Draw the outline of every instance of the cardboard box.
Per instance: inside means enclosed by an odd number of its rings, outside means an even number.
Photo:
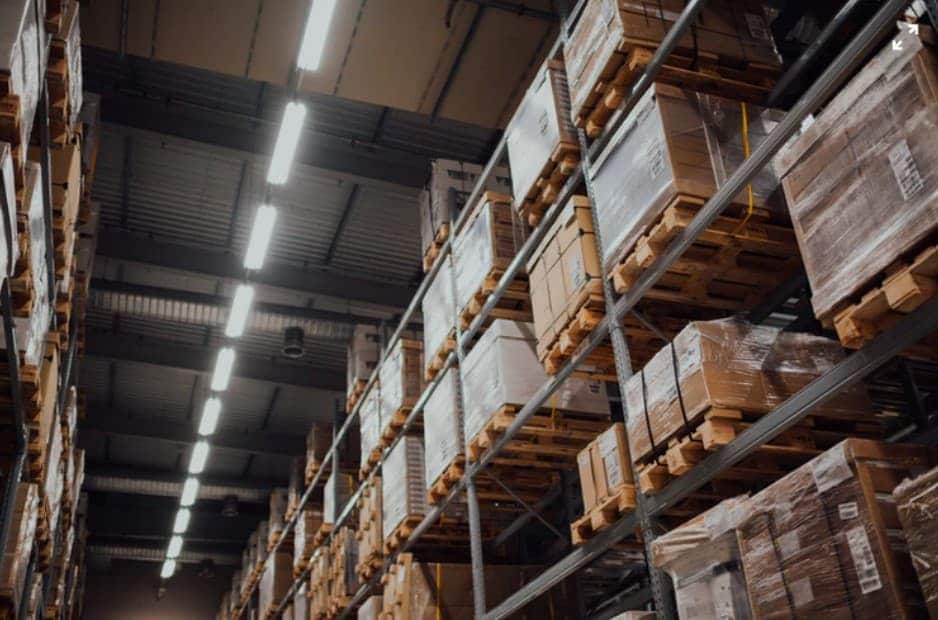
[[[293,530],[293,562],[294,568],[301,567],[310,559],[315,548],[314,543],[315,536],[320,529],[323,521],[321,508],[307,506],[300,512]]]
[[[399,338],[380,366],[380,397],[382,432],[391,424],[401,424],[400,416],[408,411],[416,402],[423,390],[424,382],[423,345],[421,340]]]
[[[359,500],[359,525],[356,535],[358,542],[358,564],[355,569],[358,575],[371,574],[372,570],[372,563],[383,558],[382,500],[381,476],[373,476],[370,480],[363,483],[364,487]]]
[[[454,297],[453,273],[450,261],[445,261],[430,284],[422,301],[423,335],[423,347],[426,369],[430,368],[438,352],[442,350],[448,336],[454,332],[456,311]]]
[[[357,546],[354,530],[348,526],[343,526],[336,531],[332,540],[329,556],[329,574],[330,602],[340,608],[346,606],[348,598],[354,595],[359,586],[359,582],[355,570],[357,563]]]
[[[362,471],[368,469],[371,463],[376,462],[380,451],[379,443],[384,426],[381,409],[380,390],[376,384],[362,396],[362,401],[359,409],[360,429],[360,463]]]
[[[36,532],[39,504],[39,491],[37,485],[23,482],[17,484],[3,556],[0,560],[0,595],[6,600],[12,601],[14,613],[18,611],[21,604],[21,594],[24,590],[28,565]]]
[[[576,456],[585,514],[607,499],[617,495],[628,487],[633,486],[633,481],[624,424],[618,421],[601,434]]]
[[[761,414],[769,412],[841,360],[844,353],[838,342],[808,334],[784,332],[776,328],[752,325],[736,319],[723,319],[709,322],[692,322],[676,336],[672,345],[661,350],[639,371],[626,382],[624,397],[628,413],[626,426],[631,457],[637,463],[647,460],[655,447],[665,446],[671,438],[685,434],[685,417],[690,428],[696,428],[709,408],[719,408]],[[873,423],[872,406],[863,386],[854,384],[812,410],[812,416]]]
[[[888,43],[826,106],[813,123],[777,154],[774,163],[783,185],[812,291],[812,302],[816,316],[828,322],[844,303],[878,285],[887,268],[900,257],[905,257],[933,235],[938,217],[938,146],[931,138],[932,129],[938,121],[938,63],[933,50],[923,47],[921,40],[903,28],[895,38],[901,52]]]
[[[6,250],[0,253],[0,274],[8,276],[12,275],[19,256],[18,228],[16,222],[17,209],[14,170],[13,153],[11,145],[7,142],[0,141],[0,223],[0,237],[6,245]]]
[[[347,351],[347,386],[351,392],[359,381],[367,381],[376,367],[380,357],[380,340],[377,325],[355,325]]]
[[[258,537],[255,540],[255,547],[256,549],[254,558],[255,564],[264,560],[267,554],[267,542],[269,530],[269,524],[267,520],[264,520],[259,522],[256,532]]]
[[[288,492],[287,488],[276,488],[272,490],[269,500],[269,513],[268,521],[269,525],[268,534],[268,541],[271,545],[277,539],[284,526],[288,499],[287,500]]]
[[[738,102],[720,97],[695,93],[656,83],[645,93],[613,136],[590,170],[600,236],[604,239],[601,257],[605,273],[625,255],[679,195],[709,199],[744,160],[743,106]],[[767,166],[751,181],[753,205],[771,216],[771,221],[784,222],[787,216],[775,175]],[[781,113],[746,104],[748,144],[755,151],[778,122]],[[736,205],[748,205],[748,193],[746,188],[733,198]]]
[[[357,616],[358,620],[379,620],[382,612],[383,600],[381,595],[373,595],[368,598],[359,608]]]
[[[309,586],[309,594],[310,620],[317,620],[326,617],[329,606],[331,576],[330,569],[330,548],[324,545],[316,548],[313,555]]]
[[[913,479],[902,482],[893,493],[898,510],[899,519],[902,525],[912,562],[916,570],[926,606],[931,618],[938,618],[938,537],[936,533],[938,529],[938,468],[933,468],[928,472]]]
[[[425,404],[423,415],[424,433],[425,485],[428,489],[455,462],[464,456],[465,446],[463,431],[463,422],[459,400],[459,370],[451,367],[445,373],[434,391]]]
[[[423,444],[421,438],[416,436],[405,436],[391,451],[382,466],[382,535],[386,541],[393,531],[409,517],[423,517],[427,511],[427,487],[424,479],[425,471]]]
[[[292,558],[289,552],[279,551],[272,554],[266,559],[264,568],[258,588],[259,603],[258,607],[264,613],[277,606],[284,597],[292,584]]]
[[[20,132],[16,139],[16,146],[24,150],[28,144],[36,113],[41,86],[46,71],[47,55],[46,46],[42,46],[43,50],[41,56],[38,41],[46,41],[45,20],[37,17],[42,3],[35,0],[6,0],[0,4],[0,73],[8,75],[6,91],[2,95],[13,95],[19,97],[19,122]],[[9,140],[15,136],[4,136]]]
[[[338,477],[334,471],[332,471],[326,481],[323,492],[323,522],[329,524],[334,524],[337,520],[352,493],[355,486],[355,479],[353,475],[339,472]]]

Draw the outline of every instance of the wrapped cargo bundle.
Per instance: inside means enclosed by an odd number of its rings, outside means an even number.
[[[810,284],[815,315],[824,323],[835,327],[843,345],[855,348],[932,296],[938,267],[938,250],[935,245],[938,220],[938,147],[931,138],[938,126],[938,63],[933,49],[924,47],[919,37],[904,29],[888,44],[831,101],[810,126],[778,153],[774,163],[783,185]]]
[[[402,426],[408,414],[423,390],[423,341],[401,337],[388,353],[379,370],[381,388],[379,392],[380,402],[381,436],[386,443],[394,439]]]
[[[364,603],[359,607],[357,615],[357,620],[379,620],[381,617],[383,602],[382,596],[378,595],[373,595],[366,599]]]
[[[259,602],[258,606],[262,614],[267,614],[273,611],[284,597],[292,584],[292,558],[289,552],[279,550],[268,556],[265,562],[258,589]]]
[[[737,319],[723,319],[707,322],[691,322],[671,343],[626,382],[624,397],[628,413],[626,423],[630,454],[635,463],[645,463],[676,438],[691,434],[702,436],[703,449],[714,449],[730,441],[745,421],[769,412],[841,360],[844,352],[835,341],[807,334],[784,332],[776,328],[752,325]],[[857,424],[856,430],[861,431],[877,427],[869,399],[863,387],[855,385],[845,389],[811,411],[813,422],[820,426],[824,419]],[[673,468],[672,455],[684,456],[681,444],[668,449],[669,467]]]
[[[893,492],[912,562],[916,571],[930,618],[938,618],[938,537],[936,533],[938,529],[938,468],[933,468],[928,472],[913,479],[902,482]]]
[[[330,591],[329,600],[330,610],[334,613],[346,607],[358,588],[359,584],[355,569],[357,562],[357,547],[354,530],[348,526],[343,526],[336,532],[331,541],[329,570],[330,574]]]
[[[315,548],[315,538],[322,525],[322,510],[311,506],[306,506],[299,514],[293,532],[293,560],[294,572],[297,573],[305,569]]]
[[[579,163],[578,137],[570,119],[570,105],[566,74],[562,60],[549,59],[539,70],[508,127],[507,147],[515,209],[533,226],[539,221],[547,207],[553,203],[563,184]]]
[[[312,567],[310,574],[309,591],[309,620],[320,620],[327,617],[329,608],[330,588],[330,550],[328,546],[324,545],[316,548],[311,561]]]
[[[455,368],[449,368],[440,380],[436,388],[426,402],[423,413],[424,421],[424,436],[425,484],[428,491],[428,498],[431,503],[435,503],[444,496],[463,472],[465,461],[463,422],[461,407],[459,400],[459,371]]]
[[[582,542],[636,506],[635,491],[624,424],[618,421],[602,433],[577,455],[577,463],[585,515],[571,524],[571,537],[574,544]]]
[[[298,589],[293,601],[293,620],[309,620],[309,601],[307,587],[304,582]]]
[[[287,505],[287,500],[288,490],[285,488],[274,488],[269,497],[268,540],[268,549],[274,546],[279,539],[284,528]]]
[[[423,347],[425,363],[425,380],[430,381],[443,366],[449,353],[455,349],[455,322],[456,310],[453,295],[453,273],[450,261],[445,261],[430,284],[423,298],[421,307],[423,322]]]
[[[369,378],[380,360],[380,340],[377,325],[355,325],[347,351],[347,389],[346,408],[349,412],[357,402]]]
[[[81,46],[81,34],[79,20],[79,3],[70,2],[59,32],[53,37],[50,48],[47,76],[47,85],[52,100],[55,104],[50,112],[53,136],[63,143],[78,129],[79,117],[82,108],[83,84]]]
[[[359,409],[360,427],[360,470],[363,475],[368,473],[381,457],[381,437],[384,426],[382,417],[380,391],[376,383],[362,397],[362,403]]]
[[[67,295],[69,282],[64,281],[70,279],[76,239],[76,225],[82,193],[81,160],[80,147],[75,144],[66,144],[60,148],[50,149],[53,222],[53,241],[55,248],[55,261],[57,272],[57,279],[61,279],[65,285],[63,293]],[[29,153],[32,159],[32,148]]]
[[[314,422],[311,426],[306,438],[305,481],[307,485],[311,483],[316,474],[323,465],[329,466],[323,462],[332,442],[332,430],[331,426]]]
[[[536,342],[531,324],[498,319],[493,322],[465,358],[460,371],[465,396],[464,429],[468,449],[481,452],[486,435],[504,429],[516,413],[549,378],[538,361],[535,350]],[[563,455],[563,461],[572,464],[578,451],[608,426],[609,409],[604,384],[571,376],[557,389],[550,403],[553,414],[533,417],[530,424],[545,424],[558,432],[550,437],[550,453]],[[537,456],[530,446],[546,440],[537,433],[528,438],[523,429],[517,438],[527,440],[530,459]],[[502,452],[511,453],[511,441]]]
[[[588,136],[596,138],[615,109],[620,105],[631,86],[686,5],[679,0],[589,0],[564,47],[570,94],[571,117],[576,126],[584,128]],[[676,49],[666,61],[656,80],[679,86],[705,90],[714,94],[727,94],[757,103],[765,99],[782,67],[781,59],[774,45],[764,5],[756,0],[716,0],[705,4],[691,28],[678,40]]]
[[[427,189],[421,193],[419,199],[421,246],[424,258],[424,271],[428,271],[437,255],[441,246],[449,236],[449,229],[451,222],[455,222],[474,188],[483,170],[483,166],[475,164],[445,159],[436,159],[431,162],[430,180]],[[510,194],[511,188],[508,169],[501,167],[496,167],[485,185],[485,189],[504,194]]]
[[[3,554],[0,560],[0,598],[12,602],[13,617],[17,617],[20,606],[23,602],[20,597],[25,588],[27,576],[27,569],[36,533],[39,505],[39,495],[37,485],[22,482],[17,484]]]
[[[259,522],[258,527],[256,531],[257,535],[255,542],[255,566],[263,563],[267,553],[267,545],[269,529],[269,525],[268,521],[264,520]]]
[[[596,213],[602,242],[601,255],[603,268],[618,293],[626,292],[675,236],[683,230],[698,211],[745,159],[747,153],[761,144],[780,118],[777,112],[710,95],[699,94],[656,83],[642,97],[591,168]],[[745,308],[789,276],[799,265],[797,246],[774,173],[768,167],[760,171],[719,218],[646,294],[646,298],[731,310]],[[706,270],[692,267],[706,263]]]
[[[12,276],[14,269],[19,258],[18,230],[16,221],[17,209],[13,154],[11,145],[7,142],[0,141],[0,222],[2,226],[0,233],[0,238],[5,245],[4,251],[0,251],[0,276]]]
[[[38,41],[46,41],[45,21],[37,18],[37,0],[8,0],[0,4],[0,98],[15,111],[13,121],[2,125],[11,129],[0,134],[0,139],[12,143],[15,158],[20,168],[23,164],[36,112],[42,83],[45,75],[47,59],[45,45],[40,46]]]
[[[329,525],[335,524],[337,520],[354,489],[355,484],[354,477],[350,474],[332,472],[326,481],[323,492],[323,523]]]
[[[305,490],[305,457],[295,457],[290,460],[290,471],[288,481],[288,486],[286,516],[287,519],[291,518],[294,513]]]
[[[51,430],[51,437],[44,467],[42,485],[40,490],[40,538],[48,535],[48,544],[50,552],[55,535],[58,530],[59,518],[61,513],[64,476],[64,462],[62,458],[63,451],[61,425],[53,424]]]
[[[356,573],[362,581],[366,581],[382,566],[383,550],[382,509],[382,489],[380,476],[374,476],[363,483],[363,488],[358,505],[359,525],[356,535],[358,546]]]
[[[421,519],[427,512],[427,492],[424,477],[424,456],[422,439],[414,436],[404,436],[391,451],[382,465],[382,535],[385,542],[385,548],[393,549],[408,536],[415,521]]]

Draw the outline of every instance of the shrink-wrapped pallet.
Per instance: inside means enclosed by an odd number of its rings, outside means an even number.
[[[265,614],[277,606],[284,597],[292,584],[292,559],[289,552],[279,550],[267,557],[258,587],[259,602],[258,606],[261,612]]]
[[[293,620],[309,620],[309,606],[308,591],[305,583],[299,587],[293,600]]]
[[[17,207],[16,202],[16,190],[14,176],[14,165],[11,145],[7,142],[0,141],[0,223],[0,240],[4,245],[4,249],[0,253],[0,276],[12,276],[19,255],[18,230],[16,222]]]
[[[64,476],[64,472],[62,456],[63,449],[61,428],[60,424],[53,424],[50,430],[51,436],[46,457],[40,496],[45,511],[47,528],[51,535],[57,531],[61,511]]]
[[[323,545],[316,548],[311,561],[312,567],[310,574],[309,588],[310,620],[317,620],[325,618],[329,607],[330,587],[330,550],[328,545]]]
[[[288,490],[285,488],[276,488],[272,490],[269,498],[268,537],[268,544],[271,545],[279,538],[284,526],[287,503]]]
[[[367,580],[380,566],[383,553],[382,506],[381,476],[373,476],[364,482],[358,505],[359,525],[356,534],[358,549],[356,572],[363,580]]]
[[[380,620],[382,609],[382,596],[378,595],[374,595],[366,599],[359,609],[357,615],[358,620]]]
[[[424,478],[424,464],[423,443],[419,437],[405,435],[391,451],[382,466],[382,533],[385,540],[409,517],[423,517],[427,511],[427,490]]]
[[[422,251],[425,256],[434,241],[445,239],[448,234],[449,225],[457,220],[476,184],[483,170],[481,165],[445,159],[435,159],[431,162],[430,179],[427,189],[421,193],[419,200],[421,244]],[[509,173],[506,168],[500,166],[495,168],[485,186],[487,190],[507,194],[511,192]]]
[[[354,477],[350,474],[340,472],[338,475],[333,471],[326,480],[323,492],[323,522],[327,524],[335,524],[353,491],[355,485]]]
[[[527,403],[548,378],[536,355],[536,342],[532,324],[499,319],[492,323],[466,357],[460,369],[466,401],[464,416],[464,435],[468,439],[479,433],[493,415],[505,405],[521,406]],[[561,410],[594,415],[602,420],[609,412],[605,389],[601,383],[573,377],[564,381],[555,392],[548,406]]]
[[[348,605],[350,597],[354,595],[359,586],[358,579],[355,570],[357,562],[357,546],[353,528],[344,525],[335,532],[331,542],[329,556],[329,569],[330,605],[338,609],[342,609]]]
[[[612,425],[578,454],[577,463],[584,508],[584,512],[588,512],[608,498],[614,496],[631,487],[633,481],[624,426],[620,421]]]
[[[586,127],[590,135],[595,135],[608,116],[608,111],[591,118],[594,107],[609,105],[601,100],[611,95],[616,102],[621,101],[622,93],[610,93],[610,87],[627,88],[637,72],[647,61],[643,55],[632,59],[639,67],[623,67],[630,52],[637,47],[651,55],[658,46],[685,6],[680,0],[589,0],[564,47],[564,55],[569,84],[572,120],[579,126]],[[725,67],[725,78],[744,79],[746,66],[757,66],[758,70],[741,83],[729,84],[718,79],[710,79],[710,87],[720,92],[742,92],[754,97],[767,92],[766,83],[757,91],[746,91],[746,87],[781,68],[781,59],[776,51],[763,4],[757,0],[714,0],[705,5],[693,25],[677,42],[674,55],[695,59],[703,72],[720,75],[720,67]],[[684,85],[680,78],[688,76],[664,70],[657,79]],[[681,62],[672,56],[668,65],[680,66]]]
[[[372,465],[376,463],[380,454],[380,440],[384,426],[381,411],[380,391],[377,385],[373,385],[363,396],[359,411],[360,423],[360,466],[363,471],[369,470]]]
[[[721,97],[699,94],[655,83],[642,97],[618,129],[591,168],[596,214],[602,241],[601,256],[605,273],[609,271],[665,211],[681,196],[705,200],[714,194],[745,158],[744,137],[750,149],[756,149],[775,126],[779,118],[777,111],[745,105],[747,123],[743,121],[743,104]],[[784,206],[776,191],[778,182],[770,167],[766,167],[752,179],[752,205],[762,211],[769,211],[775,220],[784,220]],[[733,198],[735,205],[749,205],[749,190],[744,189]]]
[[[77,129],[78,123],[83,101],[83,84],[81,42],[81,34],[78,2],[70,2],[68,11],[65,15],[60,33],[53,38],[51,56],[49,61],[50,69],[54,66],[57,60],[63,64],[67,71],[67,115],[66,119],[69,130],[73,131]]]
[[[445,360],[445,354],[454,348],[454,341],[447,347],[447,340],[454,331],[456,310],[454,300],[451,262],[447,260],[443,264],[430,284],[422,301],[423,335],[423,347],[427,377],[431,377],[442,365]]]
[[[36,18],[41,3],[36,0],[6,0],[0,4],[0,96],[12,95],[18,98],[18,133],[0,136],[5,140],[14,142],[17,147],[24,150],[29,143],[30,134],[36,113],[42,81],[45,74],[47,45],[38,43],[46,40],[44,20]],[[20,157],[25,159],[25,152],[21,151]]]
[[[449,368],[440,380],[436,388],[427,401],[424,408],[424,440],[425,484],[428,489],[453,465],[460,461],[464,461],[464,444],[463,425],[459,395],[459,371],[455,368]]]
[[[316,473],[325,464],[324,460],[327,453],[332,442],[332,428],[328,425],[313,422],[306,436],[306,450],[305,473],[306,484],[309,484]]]
[[[671,439],[697,427],[710,410],[732,410],[748,415],[760,415],[770,411],[843,359],[843,351],[837,342],[808,334],[785,332],[777,328],[753,325],[737,319],[722,319],[708,322],[692,322],[678,334],[671,345],[663,349],[627,381],[624,394],[628,415],[626,422],[631,457],[637,464],[649,458],[654,448],[666,446]],[[814,417],[875,424],[870,402],[863,387],[854,385],[845,389],[813,410]]]
[[[904,481],[896,488],[893,494],[898,508],[899,519],[902,525],[912,562],[915,568],[930,618],[938,618],[938,534],[938,467],[931,470],[913,479]]]
[[[322,524],[322,509],[306,506],[299,514],[293,532],[293,561],[295,569],[302,569],[311,556],[314,549],[314,539]]]
[[[3,554],[0,563],[0,597],[13,603],[14,617],[22,602],[20,597],[24,589],[27,577],[27,569],[36,533],[39,502],[38,487],[34,484],[19,482],[16,487]]]
[[[578,139],[570,118],[570,103],[563,61],[549,59],[539,70],[508,127],[507,148],[515,207],[526,217],[533,216],[539,218],[545,206],[553,202],[564,178],[571,174],[578,160]]]
[[[352,336],[347,351],[347,384],[350,396],[356,389],[360,394],[360,389],[365,386],[360,384],[367,381],[376,367],[380,357],[380,340],[377,326],[360,324],[353,328]]]
[[[395,428],[400,425],[421,394],[423,387],[423,348],[422,341],[408,338],[400,338],[389,351],[379,370],[382,434],[389,426]]]
[[[811,124],[776,155],[775,166],[782,181],[810,284],[815,315],[825,321],[833,320],[842,307],[881,283],[891,265],[900,258],[907,259],[931,239],[932,246],[938,217],[938,146],[933,138],[938,127],[938,71],[934,50],[924,47],[919,37],[903,28],[892,43],[886,45],[826,106]],[[887,308],[899,308],[904,300],[890,300]],[[857,325],[861,337],[866,335],[863,325]]]

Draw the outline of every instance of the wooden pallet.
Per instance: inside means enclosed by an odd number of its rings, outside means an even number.
[[[539,178],[520,202],[517,209],[531,227],[536,226],[543,216],[548,207],[554,203],[568,177],[573,174],[580,162],[579,146],[575,143],[562,141],[555,147],[540,173]]]
[[[465,457],[459,454],[453,461],[428,487],[427,497],[430,504],[435,504],[441,501],[452,489],[457,483],[464,473],[465,469]]]
[[[367,379],[359,379],[354,382],[348,394],[346,400],[346,413],[351,413],[351,412],[360,399],[367,384]]]
[[[363,581],[369,581],[383,566],[383,554],[375,551],[365,557],[358,560],[355,569],[356,575]]]
[[[623,485],[619,492],[608,497],[599,503],[590,511],[571,524],[571,536],[572,544],[579,545],[591,538],[614,523],[626,513],[634,509],[636,505],[635,488],[632,484]]]
[[[576,351],[580,345],[605,316],[605,307],[601,281],[593,280],[583,287],[579,294],[568,306],[568,321],[556,332],[556,336],[551,341],[538,342],[538,356],[548,375],[555,375]],[[610,367],[614,372],[614,364]]]
[[[328,523],[321,523],[319,530],[315,534],[313,538],[313,546],[316,547],[322,545],[333,529],[333,525]]]
[[[14,184],[17,191],[17,201],[21,202],[23,189],[25,185],[25,168],[28,144],[23,144],[21,129],[21,102],[19,96],[11,93],[11,86],[8,75],[4,74],[0,76],[0,140],[11,144],[11,153],[14,171]]]
[[[508,286],[496,305],[489,313],[485,321],[485,327],[496,319],[506,319],[516,321],[529,322],[533,321],[529,291],[529,283],[526,276],[518,275]],[[462,330],[467,329],[478,314],[489,295],[493,291],[504,272],[503,267],[493,267],[490,271],[477,291],[471,296],[470,301],[459,311],[459,323]]]
[[[900,261],[891,266],[882,278],[858,298],[856,302],[837,309],[821,319],[825,324],[833,326],[842,344],[848,348],[857,349],[932,298],[938,291],[938,244],[932,244],[905,261]],[[932,346],[927,348],[933,354],[938,348]],[[912,353],[923,353],[918,347]]]
[[[401,523],[385,538],[383,546],[383,551],[385,555],[389,555],[397,550],[408,538],[424,517],[421,515],[409,515],[403,519]]]
[[[675,262],[646,294],[645,299],[656,300],[735,312],[752,307],[764,298],[765,292],[773,289],[786,280],[800,267],[800,255],[792,228],[768,223],[765,212],[756,209],[748,219],[744,214],[719,216]],[[636,283],[648,267],[663,254],[672,240],[688,227],[696,214],[706,201],[702,198],[679,194],[671,202],[660,217],[610,271],[616,293],[625,293]]]
[[[677,50],[670,55],[656,77],[656,81],[696,91],[719,95],[758,104],[764,102],[771,91],[780,72],[780,67],[750,62],[742,62],[736,59],[725,60],[711,53],[699,52],[694,57]],[[574,120],[575,125],[584,129],[588,137],[596,139],[609,119],[622,103],[629,92],[631,85],[646,68],[658,46],[657,42],[624,38],[620,44],[617,52],[610,57],[604,70],[596,75],[615,73],[610,80],[597,82],[590,95],[584,102],[579,113]]]
[[[442,224],[437,230],[432,241],[424,254],[422,263],[424,273],[429,272],[433,265],[447,239],[449,238],[449,223],[447,222]]]
[[[367,456],[365,462],[361,466],[359,470],[359,480],[365,480],[378,463],[380,460],[383,448],[379,439],[379,445],[372,449]]]
[[[455,350],[456,345],[455,328],[449,332],[438,350],[434,353],[426,357],[425,380],[428,382],[434,380],[437,374],[442,370],[449,355]]]
[[[410,404],[399,408],[392,413],[382,431],[381,439],[380,437],[377,449],[381,450],[390,446],[400,433],[407,418],[413,408]],[[409,430],[411,433],[416,432],[418,433],[422,431],[422,422],[419,418]]]

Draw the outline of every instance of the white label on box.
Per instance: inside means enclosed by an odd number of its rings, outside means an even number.
[[[746,12],[744,15],[751,38],[767,41],[771,40],[771,36],[765,21],[762,16],[752,13]]]
[[[848,520],[856,518],[859,513],[858,504],[855,502],[846,502],[838,505],[838,512],[841,520]]]
[[[820,456],[811,461],[811,469],[813,478],[819,493],[823,493],[853,476],[845,455],[843,445],[827,451]]]
[[[623,473],[619,466],[617,455],[616,437],[613,431],[607,431],[600,435],[598,442],[598,446],[601,458],[602,458],[609,488],[615,487],[623,482]]]
[[[575,290],[585,279],[583,271],[582,262],[581,258],[578,252],[572,252],[569,256],[567,263],[568,270],[568,274],[571,284],[571,288]]]
[[[861,592],[865,595],[878,590],[883,587],[867,533],[864,526],[860,525],[846,531],[846,537],[856,570]]]
[[[664,160],[664,153],[662,145],[658,140],[648,145],[646,152],[645,160],[648,167],[650,177],[654,179],[664,172],[665,167]]]
[[[802,549],[801,548],[797,529],[784,534],[778,538],[778,546],[780,555],[782,560],[786,560]]]
[[[811,584],[810,577],[806,577],[791,583],[790,590],[793,604],[796,609],[808,604],[814,600],[813,591]]]
[[[924,183],[910,151],[907,141],[903,139],[893,146],[888,153],[889,160],[903,198],[907,201],[915,197],[924,190]]]

